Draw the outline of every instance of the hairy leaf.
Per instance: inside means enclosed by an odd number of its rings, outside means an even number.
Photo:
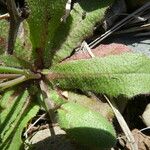
[[[92,35],[96,23],[101,23],[104,18],[106,11],[108,8],[113,2],[113,0],[104,0],[106,1],[94,0],[95,1],[87,0],[85,1],[83,0],[79,1],[77,1],[74,5],[73,10],[72,10],[70,15],[67,19],[65,23],[62,22],[61,26],[60,26],[55,35],[54,40],[53,51],[50,52],[55,53],[53,52],[57,51],[54,57],[53,63],[54,62],[58,62],[69,56],[74,49],[75,48],[80,45],[82,41]],[[59,44],[58,42],[59,40]]]
[[[67,100],[61,97],[57,92],[58,91],[52,90],[49,91],[49,96],[50,100],[51,100],[55,103],[56,107],[58,106],[62,106],[61,105],[67,102]]]
[[[0,66],[0,73],[9,73],[20,74],[24,74],[24,70],[18,68],[12,67]]]
[[[27,61],[23,59],[22,59],[19,57],[17,57],[13,55],[8,55],[2,54],[4,55],[0,55],[0,63],[4,66],[15,67],[19,68],[17,67],[22,68],[29,68],[27,69],[31,68],[31,64]]]
[[[60,125],[60,127],[62,127],[71,138],[77,141],[82,144],[89,146],[87,147],[98,148],[108,148],[113,147],[116,141],[116,136],[115,131],[112,125],[102,116],[98,113],[93,111],[78,104],[73,103],[69,102],[71,103],[63,104],[61,107],[58,111],[58,121]]]
[[[14,51],[15,55],[16,56],[20,58],[20,60],[23,59],[27,61],[28,60],[32,61],[31,58],[31,47],[32,49],[31,42],[29,36],[29,29],[28,24],[24,21],[21,25],[19,29],[18,36],[17,34],[17,39],[15,45]],[[0,55],[5,53],[7,46],[8,34],[9,26],[9,22],[6,20],[0,20]],[[1,57],[0,59],[0,64],[1,62]],[[14,60],[12,64],[16,63],[14,62]],[[10,60],[9,65],[11,62]]]
[[[46,61],[50,62],[51,55],[50,57],[49,53],[50,49],[46,49],[47,46],[52,44],[52,40],[54,36],[57,33],[55,33],[61,22],[61,17],[62,17],[64,13],[65,7],[67,0],[52,0],[54,1],[46,0],[28,0],[31,13],[29,18],[28,21],[30,29],[31,43],[32,41],[33,47],[33,55],[36,60],[36,64],[38,67],[42,67]],[[44,57],[44,61],[43,63],[43,59]]]
[[[23,113],[21,118],[20,119],[17,124],[19,126],[16,126],[17,128],[13,134],[13,139],[12,137],[11,142],[8,149],[6,150],[18,149],[22,149],[20,148],[24,149],[23,145],[22,136],[23,129],[26,127],[28,122],[36,115],[39,110],[39,106],[33,103],[31,104],[27,107],[27,110]]]
[[[28,121],[33,117],[34,117],[39,109],[39,107],[35,104],[31,102],[30,101],[29,94],[27,90],[23,90],[23,92],[20,91],[20,94],[14,92],[10,91],[9,91],[3,95],[1,99],[2,99],[3,105],[4,107],[4,102],[7,104],[2,111],[1,116],[0,132],[1,138],[1,140],[0,149],[4,150],[13,149],[20,149],[22,142],[21,138],[23,129],[27,124]]]
[[[18,34],[15,45],[15,57],[16,55],[18,59],[19,58],[25,61],[29,61],[30,63],[32,62],[33,64],[34,60],[32,56],[32,44],[30,38],[30,32],[28,24],[25,20],[20,26],[18,33]]]
[[[68,94],[68,100],[69,102],[73,102],[81,105],[90,109],[90,110],[95,111],[99,113],[106,118],[110,120],[114,117],[113,111],[112,110],[110,106],[106,103],[102,102],[102,101],[92,97],[88,97],[85,95],[79,94],[72,92],[69,91]]]
[[[8,89],[10,90],[6,90],[1,96],[0,99],[0,103],[1,111],[0,112],[2,112],[5,108],[10,107],[8,106],[12,103],[9,103],[9,99],[12,94],[14,93],[14,89],[12,90]],[[1,121],[0,123],[2,123]]]
[[[138,94],[142,94],[149,93],[150,91],[150,87],[149,83],[150,79],[150,59],[146,56],[141,54],[125,53],[127,54],[119,55],[115,55],[102,58],[94,58],[86,60],[68,61],[54,66],[51,70],[47,76],[52,83],[64,89],[80,89],[86,91],[93,91],[97,93],[103,93],[107,94],[111,96],[117,96],[122,94],[130,97]]]
[[[7,40],[8,29],[9,25],[7,21],[5,20],[0,20],[0,54],[3,54],[5,52]]]
[[[21,94],[16,96],[12,99],[13,100],[9,102],[11,105],[1,113],[1,118],[2,124],[0,128],[1,129],[0,132],[2,137],[3,137],[8,129],[10,130],[9,128],[10,126],[14,121],[19,114],[23,106],[28,98],[28,96],[29,96],[27,91],[23,91],[25,92],[19,93]],[[11,100],[11,97],[8,99]]]

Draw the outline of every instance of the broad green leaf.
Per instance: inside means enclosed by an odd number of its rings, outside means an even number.
[[[2,95],[3,106],[4,104],[4,100],[7,104],[7,105],[2,112],[1,115],[0,120],[1,118],[0,130],[1,140],[0,149],[4,150],[13,149],[19,150],[21,146],[22,142],[21,138],[22,136],[22,132],[27,123],[31,118],[35,116],[39,109],[39,106],[38,106],[29,100],[31,100],[29,96],[29,94],[27,90],[23,90],[23,91],[24,92],[20,91],[12,93],[11,91],[6,92],[9,94],[5,94],[5,92],[3,97]],[[19,95],[17,94],[19,93]]]
[[[63,104],[59,110],[58,111],[58,120],[60,127],[64,129],[69,136],[74,140],[75,140],[80,143],[89,147],[96,148],[109,148],[113,147],[116,141],[116,134],[114,129],[112,125],[102,116],[98,113],[93,111],[78,104],[72,103],[71,102],[69,103]]]
[[[82,1],[77,1],[74,5],[69,17],[67,18],[66,22],[62,22],[62,23],[58,29],[54,37],[53,45],[51,53],[55,53],[55,51],[57,51],[55,55],[54,54],[54,58],[53,62],[58,62],[69,56],[74,49],[75,48],[81,44],[81,42],[93,34],[93,32],[94,28],[97,23],[101,23],[105,16],[106,11],[111,4],[112,4],[114,0],[107,0],[103,1],[99,0],[95,0],[93,1],[89,0],[83,1],[85,0],[80,0]],[[47,48],[51,49],[50,47]]]
[[[93,58],[86,60],[82,59],[84,60],[69,61],[53,66],[47,76],[52,83],[64,89],[80,89],[84,91],[93,91],[97,93],[102,93],[107,94],[111,96],[125,95],[129,97],[139,94],[143,94],[148,93],[150,92],[150,58],[142,54],[126,53],[127,54],[119,55],[114,55],[102,58]]]
[[[33,46],[33,55],[36,60],[36,65],[39,65],[39,67],[43,67],[42,66],[45,61],[51,62],[51,57],[49,54],[50,49],[46,49],[47,46],[52,44],[52,40],[54,36],[57,33],[55,33],[61,22],[61,17],[63,16],[65,9],[65,7],[67,0],[28,0],[29,6],[29,7],[31,11],[28,21],[29,24],[31,41]],[[43,63],[43,58],[44,58],[44,62]]]
[[[81,105],[88,108],[89,109],[93,111],[95,111],[99,113],[106,118],[110,120],[114,117],[114,114],[111,108],[108,103],[102,102],[100,98],[98,101],[98,99],[93,97],[89,97],[85,95],[72,92],[68,91],[68,100],[69,102],[73,102]]]

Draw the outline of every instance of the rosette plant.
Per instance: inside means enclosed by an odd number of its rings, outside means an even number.
[[[0,149],[2,150],[23,149],[22,133],[25,127],[27,127],[28,123],[38,112],[42,106],[49,114],[52,121],[55,116],[60,126],[71,139],[89,147],[96,148],[108,148],[113,147],[116,142],[116,133],[111,123],[103,116],[99,113],[83,105],[78,104],[62,98],[59,93],[58,89],[76,92],[77,96],[79,90],[83,92],[90,91],[105,94],[112,97],[116,97],[122,95],[129,97],[142,93],[148,93],[150,90],[150,84],[149,86],[150,76],[149,74],[150,70],[150,59],[142,54],[127,53],[119,55],[112,55],[105,57],[100,57],[96,56],[88,59],[65,60],[72,55],[75,48],[80,45],[82,41],[92,35],[95,26],[103,20],[107,9],[112,5],[113,0],[108,0],[102,1],[98,0],[90,1],[77,0],[72,7],[73,7],[68,17],[64,16],[65,8],[67,0],[26,0],[29,11],[29,17],[24,20],[23,24],[25,36],[22,38],[17,37],[10,55],[1,48],[0,57],[0,106],[1,110],[0,121]],[[15,17],[11,18],[10,25],[14,21]],[[66,17],[64,21],[60,19]],[[9,17],[13,17],[11,13]]]

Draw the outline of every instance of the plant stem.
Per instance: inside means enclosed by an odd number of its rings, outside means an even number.
[[[44,75],[48,75],[50,72],[50,70],[46,69],[44,69],[40,72]]]
[[[0,91],[13,86],[23,82],[27,80],[28,80],[26,76],[23,75],[23,76],[17,78],[9,81],[3,82],[5,83],[0,83]]]
[[[11,79],[16,78],[21,76],[21,74],[0,74],[0,80],[3,79]]]
[[[0,83],[0,91],[13,86],[28,80],[33,79],[38,79],[42,76],[39,74],[35,74],[31,72],[27,72],[27,74],[25,75],[23,75],[19,77],[12,80],[7,81],[2,83]],[[8,75],[7,73],[8,77],[12,77],[16,74],[12,74]],[[18,73],[17,75],[19,75]]]
[[[25,75],[25,73],[26,75],[25,70],[11,67],[0,66],[0,73],[6,73],[19,74]]]
[[[38,73],[34,73],[29,70],[25,69],[21,69],[10,67],[0,66],[0,74],[1,72],[4,76],[5,72],[7,74],[9,74],[9,76],[13,76],[10,74],[15,74],[16,76],[16,74],[20,75],[24,75],[29,79],[37,79],[41,78],[41,75]]]

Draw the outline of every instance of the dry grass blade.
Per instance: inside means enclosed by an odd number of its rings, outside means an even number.
[[[45,113],[39,117],[34,123],[30,125],[28,129],[25,131],[24,135],[27,139],[28,136],[28,133],[33,126],[34,128],[35,124],[36,124],[43,118],[46,116],[46,113]]]
[[[140,26],[134,27],[124,30],[116,32],[114,33],[117,34],[130,33],[144,30],[150,30],[150,23],[146,24]]]
[[[138,150],[138,146],[134,138],[134,137],[131,132],[126,122],[121,114],[115,106],[113,106],[113,105],[107,97],[107,96],[104,95],[105,98],[111,107],[114,112],[117,119],[123,131],[126,136],[126,137],[130,144],[132,150]]]
[[[8,19],[10,16],[7,12],[6,14],[0,15],[0,20],[4,19]]]
[[[139,131],[142,132],[146,130],[149,130],[150,129],[150,125],[149,127],[144,128]]]
[[[98,44],[103,40],[114,32],[121,28],[123,26],[128,23],[132,20],[133,20],[135,15],[139,15],[137,14],[143,12],[141,11],[146,11],[150,6],[150,2],[147,3],[140,8],[135,11],[126,17],[115,25],[109,30],[93,41],[94,42],[89,43],[90,48],[92,48]]]
[[[150,32],[146,32],[142,33],[139,33],[134,35],[134,37],[145,36],[149,36],[150,34]]]

